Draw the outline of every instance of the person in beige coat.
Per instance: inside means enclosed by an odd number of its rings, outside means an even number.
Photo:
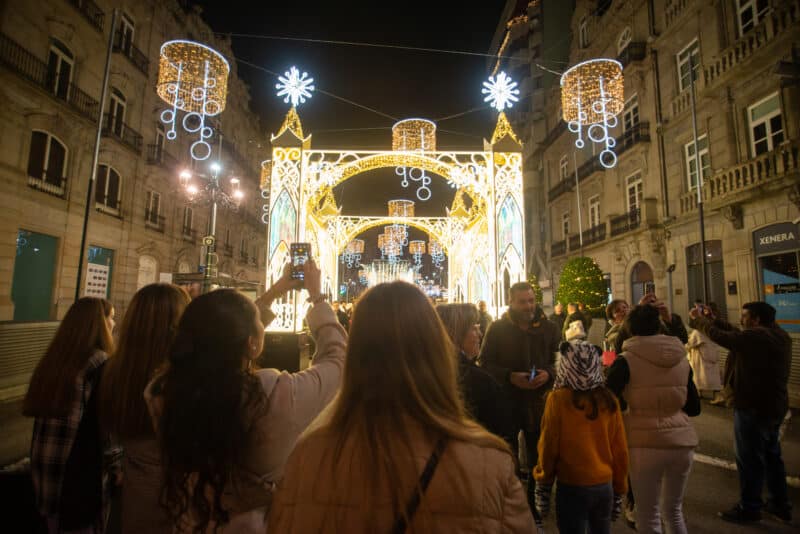
[[[268,307],[273,298],[302,283],[291,279],[289,268],[270,291],[255,304],[236,290],[222,289],[198,297],[187,307],[181,319],[166,370],[149,384],[145,395],[156,429],[165,474],[163,500],[177,530],[199,532],[264,532],[275,483],[282,478],[285,463],[298,437],[333,397],[338,389],[344,364],[346,334],[320,292],[320,272],[312,260],[304,264],[305,282],[311,304],[306,319],[317,346],[312,366],[299,373],[280,372],[274,369],[252,370],[252,363],[262,352],[264,327],[258,307],[271,319]]]
[[[284,533],[324,533],[403,532],[426,533],[493,532],[532,533],[535,527],[508,445],[468,418],[457,387],[456,349],[429,301],[417,287],[400,281],[374,286],[363,295],[355,306],[341,391],[334,402],[301,439],[287,462],[285,475],[276,492],[269,519],[269,531]]]
[[[639,533],[662,533],[661,514],[670,533],[683,534],[687,532],[682,510],[683,497],[693,459],[693,452],[698,443],[698,437],[688,417],[700,414],[700,401],[692,379],[692,372],[685,355],[684,346],[677,337],[660,334],[659,309],[650,305],[640,305],[635,307],[626,320],[626,328],[633,336],[624,341],[622,353],[610,368],[607,378],[607,387],[619,396],[621,405],[625,410],[624,416],[630,459],[630,479],[636,503],[636,528]]]
[[[693,371],[695,386],[699,392],[708,391],[715,393],[722,389],[719,363],[720,353],[719,346],[712,341],[700,330],[695,329],[691,332],[686,348],[688,361]]]

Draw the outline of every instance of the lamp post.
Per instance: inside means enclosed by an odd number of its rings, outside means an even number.
[[[216,251],[216,223],[218,203],[233,211],[237,210],[244,195],[240,187],[240,180],[234,176],[229,179],[230,187],[230,192],[224,190],[221,183],[220,174],[222,167],[220,162],[216,161],[210,164],[210,174],[193,173],[187,169],[180,172],[179,179],[186,195],[191,203],[206,201],[210,203],[211,211],[209,229],[209,235],[203,237],[203,244],[206,248],[203,282],[203,294],[210,290],[212,278],[216,277],[217,256]],[[202,179],[204,185],[199,186],[193,181],[195,177]]]

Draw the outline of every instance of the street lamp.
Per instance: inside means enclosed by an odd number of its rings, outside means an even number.
[[[204,273],[203,292],[208,292],[211,285],[211,279],[217,276],[216,231],[216,222],[218,203],[233,211],[237,211],[244,194],[240,187],[240,180],[234,176],[229,179],[230,188],[227,192],[222,186],[220,178],[222,167],[219,161],[214,161],[209,167],[211,174],[192,173],[189,169],[182,170],[179,175],[180,183],[190,203],[208,202],[211,207],[211,215],[209,229],[209,235],[203,238],[203,244],[206,248],[206,256]],[[196,177],[202,179],[199,186],[192,180]]]

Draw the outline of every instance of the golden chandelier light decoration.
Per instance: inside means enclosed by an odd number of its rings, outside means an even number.
[[[436,150],[436,125],[432,121],[418,118],[412,118],[399,121],[392,128],[392,151],[399,151],[423,153]],[[423,202],[429,200],[432,193],[429,187],[431,180],[424,169],[404,166],[396,167],[396,173],[402,177],[401,184],[404,188],[408,187],[411,181],[419,184],[416,191],[417,198]]]
[[[609,135],[609,130],[618,124],[617,115],[624,109],[624,88],[623,67],[618,61],[611,59],[592,59],[573,66],[562,75],[560,83],[561,87],[562,115],[570,131],[577,133],[576,147],[581,149],[586,145],[583,135],[586,128],[586,135],[592,142],[605,145],[599,156],[600,164],[609,169],[616,165],[617,157],[613,150],[616,140]]]
[[[213,136],[213,129],[206,124],[206,118],[218,115],[225,109],[227,93],[227,85],[230,67],[227,61],[219,52],[203,44],[184,40],[166,41],[161,47],[158,76],[157,93],[162,100],[172,107],[161,112],[161,121],[170,128],[166,132],[167,139],[174,140],[177,136],[178,111],[186,112],[181,122],[183,129],[189,133],[197,133],[200,138],[191,145],[190,152],[193,159],[205,161],[211,154],[211,147],[207,140]]]

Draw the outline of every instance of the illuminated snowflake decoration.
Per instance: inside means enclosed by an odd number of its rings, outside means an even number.
[[[490,102],[490,105],[501,112],[505,109],[510,107],[519,100],[517,96],[521,91],[516,88],[518,84],[512,81],[502,70],[496,77],[490,76],[488,81],[483,83],[482,93],[487,95],[484,99],[485,102]]]
[[[313,84],[314,79],[309,77],[306,72],[301,73],[296,67],[292,66],[283,76],[279,76],[279,82],[276,86],[278,97],[284,97],[284,103],[291,103],[294,108],[303,103],[312,96],[311,92],[316,88]]]

